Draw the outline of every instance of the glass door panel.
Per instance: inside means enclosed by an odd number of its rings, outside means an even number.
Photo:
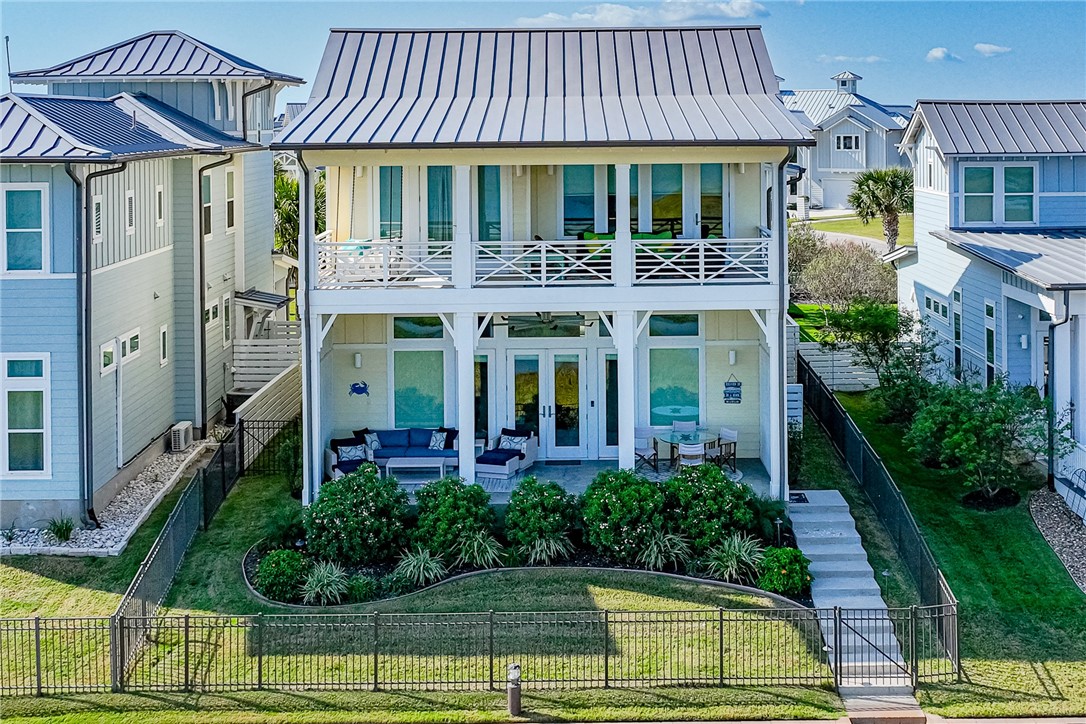
[[[553,354],[553,362],[554,402],[552,410],[548,410],[549,415],[553,420],[555,448],[580,448],[582,435],[581,414],[581,355],[574,354]]]
[[[599,359],[599,378],[596,398],[600,400],[597,417],[598,445],[600,457],[614,457],[618,455],[619,418],[618,404],[619,400],[618,381],[618,362],[617,353],[601,349]]]
[[[533,430],[539,437],[540,429],[540,362],[538,354],[516,354],[513,358],[513,417],[514,427]]]

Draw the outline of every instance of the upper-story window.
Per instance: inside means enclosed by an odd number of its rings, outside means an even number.
[[[671,232],[674,236],[683,232],[683,168],[681,164],[653,164],[651,169],[652,213],[652,233]]]
[[[3,230],[3,244],[0,248],[0,270],[6,273],[46,273],[50,272],[49,247],[48,201],[48,184],[18,183],[3,185],[4,204],[0,207],[0,226]]]
[[[427,227],[428,241],[452,241],[453,237],[453,171],[451,166],[429,166],[427,170],[426,180],[427,188]]]
[[[562,172],[563,192],[563,235],[567,237],[575,237],[580,233],[593,231],[595,227],[595,168],[591,165],[565,165]]]
[[[961,180],[962,198],[961,217],[963,225],[1002,225],[1031,224],[1036,222],[1036,164],[1009,162],[996,164],[963,164]]]
[[[700,238],[719,238],[725,236],[724,223],[724,187],[723,164],[700,164],[700,178],[701,192],[699,221],[700,229]]]
[[[205,240],[209,238],[212,234],[212,182],[209,174],[203,174],[201,177],[201,220],[202,232]]]
[[[378,197],[379,209],[379,239],[401,239],[403,235],[403,168],[399,166],[381,166],[378,171],[379,179]]]
[[[835,136],[835,146],[836,150],[858,150],[861,148],[859,135],[851,134],[844,134]]]
[[[157,185],[155,192],[156,226],[164,226],[165,214],[164,189],[162,185]]]
[[[478,167],[477,171],[478,211],[478,237],[480,241],[500,241],[502,236],[501,207],[501,167],[492,165]]]
[[[225,176],[226,228],[228,232],[233,231],[235,227],[235,171],[232,169],[227,169]]]

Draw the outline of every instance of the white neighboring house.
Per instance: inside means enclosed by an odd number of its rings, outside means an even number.
[[[725,426],[739,431],[738,457],[758,467],[776,498],[787,495],[785,381],[786,265],[783,197],[788,159],[797,147],[814,142],[809,131],[780,101],[778,84],[759,28],[418,31],[333,30],[307,107],[275,141],[273,149],[295,151],[310,200],[318,167],[326,168],[328,231],[316,238],[310,205],[301,253],[299,304],[304,327],[305,502],[313,500],[323,479],[322,450],[366,427],[409,449],[421,431],[455,427],[460,443],[454,461],[462,478],[476,480],[476,439],[493,444],[501,428],[528,431],[543,461],[613,460],[621,468],[634,468],[636,427],[668,431],[675,421],[694,422],[713,432]]]
[[[899,305],[921,313],[942,337],[944,359],[956,375],[973,371],[984,383],[1004,374],[1014,384],[1035,386],[1043,394],[1052,394],[1056,411],[1072,410],[1076,449],[1052,470],[1069,481],[1086,465],[1086,288],[1086,101],[921,101],[905,134],[903,149],[914,162],[915,246],[901,247],[886,258],[898,268]]]
[[[815,146],[799,148],[796,161],[807,170],[797,187],[796,195],[807,197],[812,208],[848,208],[847,199],[856,176],[862,171],[893,166],[909,166],[908,160],[897,148],[911,114],[911,106],[884,105],[857,93],[857,86],[862,77],[848,70],[832,77],[836,88],[811,90],[782,90],[782,100],[790,110],[802,112],[814,125]]]

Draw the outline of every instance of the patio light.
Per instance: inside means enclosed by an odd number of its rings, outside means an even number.
[[[521,712],[521,666],[517,663],[510,663],[507,668],[507,695],[508,713],[512,716],[519,716]]]

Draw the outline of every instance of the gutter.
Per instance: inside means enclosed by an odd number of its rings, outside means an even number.
[[[274,81],[269,80],[266,84],[245,92],[242,94],[241,103],[241,120],[242,140],[248,142],[248,122],[246,101],[249,97],[265,90],[271,89],[274,85]]]
[[[80,314],[77,326],[77,347],[81,364],[77,365],[77,379],[78,431],[79,447],[78,456],[81,523],[85,526],[101,527],[93,506],[93,440],[92,427],[93,399],[89,386],[96,369],[90,341],[92,313],[91,243],[89,237],[92,227],[91,182],[97,178],[122,172],[127,168],[127,162],[120,162],[119,166],[90,173],[82,181],[74,169],[73,162],[65,162],[65,172],[73,180],[81,205],[81,213],[77,212],[75,222],[75,238],[79,246],[76,256],[76,273],[78,306]]]
[[[194,201],[194,207],[198,220],[199,233],[196,242],[198,250],[198,281],[199,287],[197,315],[199,329],[200,349],[199,361],[200,369],[199,401],[200,407],[200,435],[203,439],[207,433],[207,350],[206,325],[203,320],[203,315],[206,304],[206,266],[205,237],[208,231],[203,225],[202,202],[202,176],[207,172],[232,162],[235,154],[231,153],[224,159],[199,168]]]
[[[1048,403],[1047,416],[1047,485],[1049,490],[1055,491],[1055,471],[1056,467],[1055,452],[1055,428],[1056,424],[1055,393],[1056,382],[1055,367],[1056,328],[1069,322],[1071,317],[1070,312],[1069,300],[1070,290],[1063,289],[1063,298],[1064,318],[1058,321],[1054,317],[1049,324],[1049,343],[1047,356],[1048,370],[1048,389],[1047,399]]]
[[[751,140],[703,140],[672,140],[655,142],[637,141],[583,141],[571,142],[537,141],[482,142],[404,143],[322,143],[296,142],[272,143],[269,147],[275,151],[404,150],[444,150],[451,149],[516,150],[526,148],[564,149],[595,148],[629,148],[718,147],[788,147],[791,155],[800,146],[816,146],[815,139],[772,140],[767,139]]]

